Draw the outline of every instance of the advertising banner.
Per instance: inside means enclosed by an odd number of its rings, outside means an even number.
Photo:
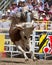
[[[4,34],[0,34],[0,52],[4,52],[4,47],[5,39],[5,35]]]
[[[34,32],[37,34],[35,35],[36,37],[35,36],[36,46],[40,47],[39,48],[37,51],[37,52],[42,53],[47,53],[52,54],[52,31],[51,30],[49,31],[47,30],[43,31],[45,30],[42,30]],[[38,44],[37,45],[37,43],[38,43]]]

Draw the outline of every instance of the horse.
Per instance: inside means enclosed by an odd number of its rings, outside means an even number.
[[[34,28],[33,23],[34,22],[29,23],[29,21],[27,24],[26,20],[26,16],[22,13],[15,13],[17,14],[13,14],[10,18],[12,22],[11,23],[10,29],[9,32],[9,36],[11,40],[16,46],[17,49],[21,51],[24,56],[26,61],[28,60],[28,56],[26,54],[26,49],[30,49],[29,43],[30,33],[31,35]],[[36,59],[34,56],[32,51],[30,51],[31,56],[33,60],[37,60]]]

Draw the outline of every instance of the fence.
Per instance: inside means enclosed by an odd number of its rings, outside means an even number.
[[[31,40],[30,43],[32,43],[32,47],[31,48],[32,48],[32,50],[33,50],[34,54],[38,54],[39,55],[39,54],[45,54],[45,58],[50,56],[46,56],[47,54],[52,54],[52,41],[51,40],[52,38],[49,37],[52,36],[52,30],[51,29],[52,22],[46,22],[47,23],[43,22],[43,24],[42,24],[42,22],[39,23],[39,22],[36,22],[34,23],[35,27],[32,35],[30,36],[32,39]],[[0,33],[0,35],[2,34],[2,35],[4,35],[5,38],[5,43],[4,43],[5,51],[3,51],[7,53],[9,52],[11,53],[11,57],[15,56],[15,55],[18,55],[21,54],[21,52],[17,50],[14,50],[14,48],[17,46],[13,45],[13,43],[11,42],[11,40],[9,39],[9,33],[8,33],[9,29],[8,28],[0,28],[0,30],[2,30],[2,32]],[[25,53],[29,53],[29,51]],[[17,54],[13,54],[13,53],[17,53]],[[44,24],[45,26],[43,26],[43,24]],[[43,28],[41,28],[43,26]],[[0,43],[2,43],[1,41]],[[45,24],[44,24],[45,23]],[[38,26],[37,25],[38,25]],[[42,25],[42,26],[41,25]],[[44,27],[45,27],[45,28]],[[50,29],[50,30],[49,30]],[[2,45],[2,44],[1,44]]]

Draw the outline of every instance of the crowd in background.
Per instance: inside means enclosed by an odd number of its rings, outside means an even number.
[[[21,12],[25,13],[26,17],[27,15],[26,20],[27,22],[31,22],[34,18],[34,20],[39,21],[39,20],[44,21],[52,21],[52,0],[40,0],[40,2],[39,2],[36,0],[22,0],[18,2],[18,5],[17,2],[13,2],[5,12],[3,13],[0,12],[0,19],[7,19],[14,14],[16,14],[18,11],[18,13]],[[3,26],[4,27],[6,27],[7,24],[8,27],[7,23],[5,23],[5,26]],[[31,14],[33,13],[33,19],[32,18]],[[0,27],[2,27],[2,25],[4,24],[1,25],[1,21],[0,23]]]

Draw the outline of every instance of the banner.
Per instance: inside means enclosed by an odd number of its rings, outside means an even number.
[[[48,39],[46,38],[47,36],[47,34],[43,33],[39,39],[39,53],[42,53],[44,51],[42,50],[48,43]]]
[[[47,53],[52,54],[52,31],[50,30],[51,31],[45,30],[42,30],[34,32],[37,33],[35,35],[36,37],[35,38],[36,44],[35,45],[39,47],[37,51],[36,49],[36,52],[41,53]],[[37,45],[37,43],[38,43],[38,44]]]
[[[5,39],[5,35],[4,34],[0,34],[0,52],[4,52],[4,47]]]

